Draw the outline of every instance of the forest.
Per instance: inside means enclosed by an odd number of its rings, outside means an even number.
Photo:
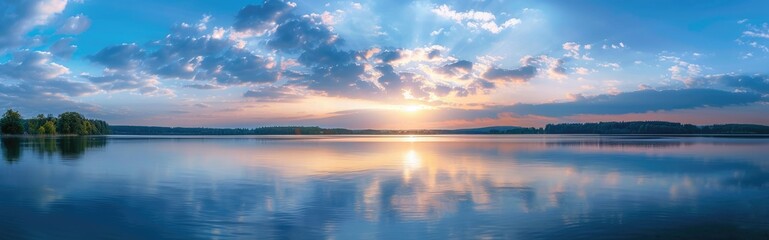
[[[551,124],[546,125],[543,133],[550,134],[769,134],[769,126],[746,124],[727,124],[700,126],[679,123],[658,121],[633,121],[631,122],[609,122],[587,123],[573,123]]]
[[[105,121],[85,118],[82,114],[75,112],[66,112],[56,116],[50,114],[46,115],[40,114],[33,118],[28,119],[24,119],[20,113],[9,108],[0,119],[0,133],[7,135],[103,135],[110,134],[110,126]]]

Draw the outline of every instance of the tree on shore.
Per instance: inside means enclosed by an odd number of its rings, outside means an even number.
[[[4,134],[23,134],[24,132],[23,121],[21,116],[18,112],[13,110],[14,109],[10,109],[6,111],[6,112],[0,120],[0,131]]]
[[[74,112],[67,112],[60,114],[57,123],[57,128],[60,134],[71,134],[84,135],[88,134],[87,127],[85,123],[85,118],[81,114]]]

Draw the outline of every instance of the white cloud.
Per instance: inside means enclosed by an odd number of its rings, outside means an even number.
[[[521,23],[521,20],[516,18],[511,18],[498,25],[496,21],[496,17],[493,13],[480,11],[471,10],[466,12],[457,12],[445,4],[433,9],[431,11],[439,16],[453,20],[458,24],[463,25],[472,30],[482,29],[495,34],[499,33],[504,30],[515,26]]]
[[[436,36],[442,34],[444,30],[444,28],[440,28],[440,29],[433,31],[430,33],[430,36]]]
[[[67,19],[62,26],[57,29],[57,33],[62,34],[79,34],[87,30],[91,25],[91,21],[88,17],[81,14],[81,15],[72,16]]]

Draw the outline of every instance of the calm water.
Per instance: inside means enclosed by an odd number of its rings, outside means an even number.
[[[769,239],[769,138],[545,136],[336,136],[330,137],[108,137],[41,139],[3,138],[0,171],[0,239],[273,239],[699,239]]]

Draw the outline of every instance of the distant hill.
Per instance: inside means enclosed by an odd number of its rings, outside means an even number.
[[[117,135],[337,135],[341,134],[362,135],[407,135],[430,134],[769,134],[769,126],[746,124],[728,124],[700,126],[670,122],[656,121],[634,121],[632,122],[566,123],[549,124],[544,128],[529,128],[513,126],[495,126],[476,128],[446,130],[440,129],[408,130],[377,130],[373,129],[355,130],[340,128],[323,128],[315,126],[290,126],[249,128],[194,128],[172,127],[136,126],[109,126],[111,133]]]

